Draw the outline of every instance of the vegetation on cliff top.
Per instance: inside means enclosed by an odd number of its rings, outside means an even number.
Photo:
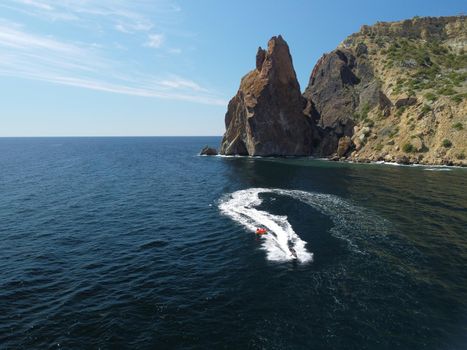
[[[356,56],[356,66],[362,63],[370,66],[382,91],[392,101],[392,107],[384,113],[378,108],[361,107],[357,109],[353,116],[356,126],[356,134],[353,138],[358,148],[349,156],[355,160],[364,159],[377,160],[375,159],[396,160],[399,154],[406,154],[412,162],[440,163],[466,165],[464,161],[467,148],[467,135],[463,126],[467,121],[467,21],[465,16],[431,18],[416,18],[399,22],[378,23],[373,26],[363,26],[360,32],[350,35],[340,46],[350,51]],[[371,131],[362,144],[357,138],[362,138],[358,131],[365,127],[370,127]],[[366,48],[362,56],[361,46]],[[356,71],[358,78],[358,67]]]

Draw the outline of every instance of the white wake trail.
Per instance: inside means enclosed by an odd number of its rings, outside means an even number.
[[[311,207],[330,218],[334,225],[330,230],[331,235],[346,241],[350,250],[359,254],[366,254],[360,249],[361,245],[367,246],[373,241],[384,240],[390,223],[379,217],[375,214],[354,205],[335,195],[309,192],[297,190],[274,189],[268,188],[251,188],[249,189],[241,190],[225,196],[220,201],[219,208],[222,213],[245,227],[249,230],[255,232],[258,227],[264,227],[271,233],[261,237],[263,241],[262,247],[266,251],[268,259],[274,261],[288,261],[294,259],[292,249],[296,252],[298,262],[312,262],[313,254],[306,249],[306,243],[296,234],[288,221],[286,216],[274,215],[265,211],[256,209],[262,202],[259,193],[270,193],[275,195],[291,197]]]
[[[264,227],[268,230],[269,234],[262,236],[263,242],[263,247],[266,251],[268,259],[272,261],[289,261],[295,258],[292,253],[291,248],[296,252],[297,260],[303,263],[312,261],[314,255],[305,248],[306,243],[295,233],[286,216],[274,215],[264,211],[254,208],[260,205],[262,201],[259,197],[259,193],[279,193],[280,190],[256,188],[252,188],[235,192],[231,194],[220,203],[219,207],[222,213],[241,224],[249,230],[255,232],[258,227]]]

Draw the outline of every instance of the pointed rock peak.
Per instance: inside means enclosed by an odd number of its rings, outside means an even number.
[[[259,47],[257,52],[256,59],[256,69],[260,72],[264,61],[266,57],[266,51],[260,47]]]
[[[311,154],[313,147],[314,128],[309,119],[302,111],[307,101],[302,97],[293,66],[288,46],[280,35],[269,40],[267,51],[259,47],[256,56],[256,69],[251,71],[242,78],[238,92],[231,100],[225,117],[226,131],[222,141],[220,154],[236,154],[257,156],[288,155],[307,155]]]
[[[286,44],[286,43],[282,36],[280,35],[276,36],[274,36],[268,41],[271,42],[275,42],[282,43]]]
[[[279,36],[274,36],[269,40],[268,45],[268,53],[271,54],[275,51],[276,48],[280,47],[284,47],[288,50],[289,49],[288,46],[287,42],[283,39],[281,35],[277,35]]]
[[[289,84],[290,82],[298,86],[296,75],[293,66],[292,58],[289,49],[288,45],[281,35],[270,38],[268,43],[268,47],[265,59],[261,71],[261,76],[278,81],[283,84]]]

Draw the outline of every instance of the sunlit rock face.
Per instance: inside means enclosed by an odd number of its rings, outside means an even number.
[[[242,78],[239,90],[229,103],[225,118],[226,130],[221,145],[220,153],[227,155],[275,156],[289,156],[310,155],[312,151],[312,143],[315,132],[313,124],[309,116],[304,114],[306,100],[301,94],[300,87],[294,69],[288,45],[281,36],[271,38],[266,51],[259,47],[256,59],[256,68]]]

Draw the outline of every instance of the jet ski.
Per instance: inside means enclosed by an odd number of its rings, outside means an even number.
[[[292,246],[289,246],[289,250],[294,260],[297,260],[298,258],[297,254],[295,250]]]

